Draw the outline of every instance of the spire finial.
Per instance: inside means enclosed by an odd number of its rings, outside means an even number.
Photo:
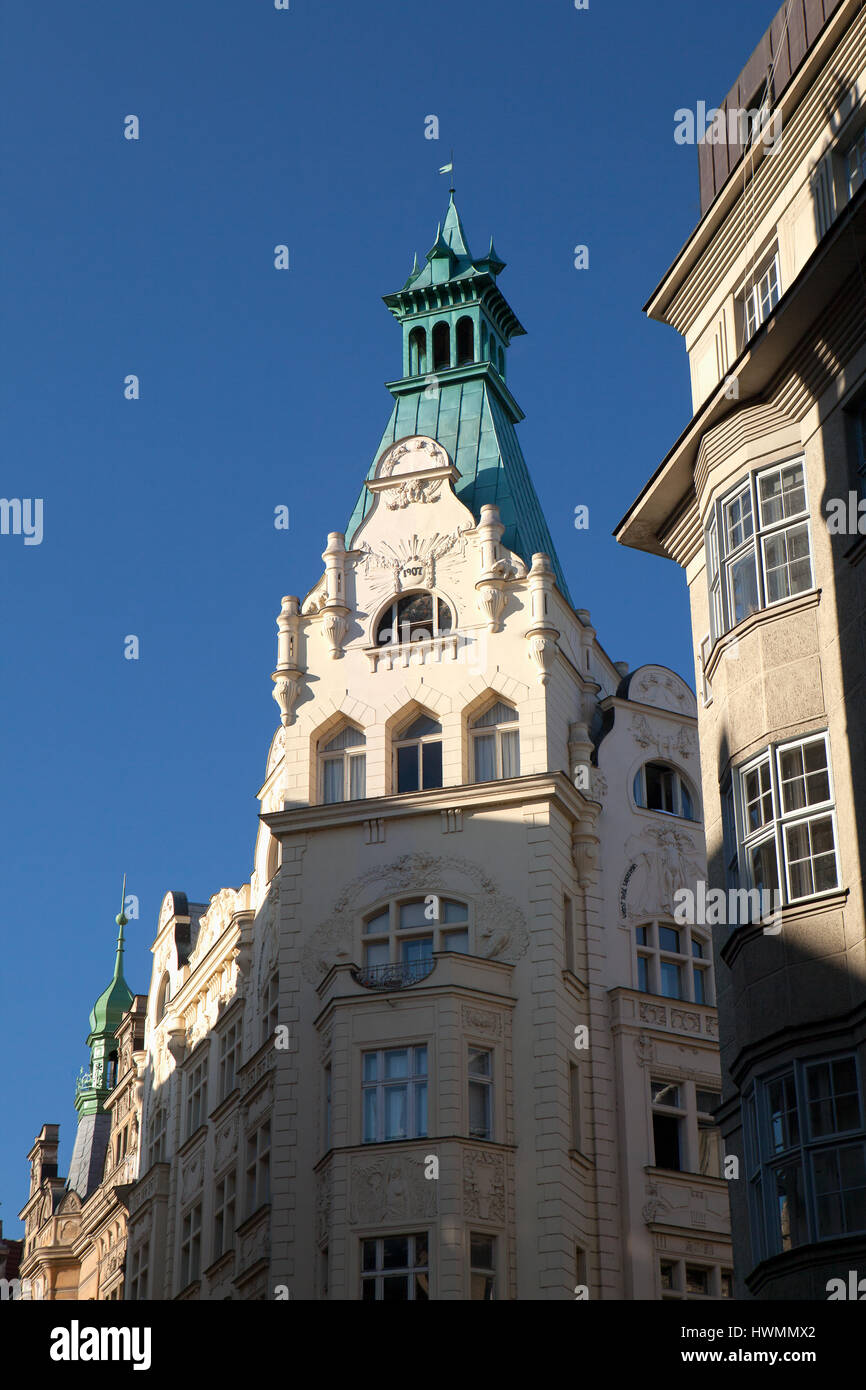
[[[122,974],[122,959],[124,951],[124,928],[129,920],[125,913],[125,896],[126,874],[124,873],[123,878],[122,891],[121,910],[115,919],[119,929],[117,941],[115,972],[115,978],[120,978]]]

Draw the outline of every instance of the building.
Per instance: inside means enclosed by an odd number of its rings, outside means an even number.
[[[471,256],[453,196],[426,261],[386,303],[401,328],[402,360],[391,416],[346,531],[328,535],[323,572],[304,598],[282,599],[274,690],[282,718],[268,752],[251,880],[198,903],[168,892],[160,910],[147,1012],[142,1166],[129,1200],[128,1296],[136,1298],[398,1300],[726,1297],[731,1285],[727,1198],[713,1113],[721,1096],[710,935],[673,923],[673,893],[705,875],[694,694],[676,674],[652,665],[633,672],[606,656],[585,609],[575,610],[516,436],[522,414],[506,381],[506,355],[522,328],[497,284],[504,265],[492,245],[480,260]]]
[[[864,290],[866,135],[866,14],[855,0],[795,0],[781,8],[731,91],[700,150],[701,220],[648,302],[647,313],[684,335],[691,368],[693,417],[617,529],[619,541],[675,560],[686,572],[701,701],[698,720],[710,887],[721,892],[727,911],[714,932],[725,1098],[719,1117],[727,1153],[739,1159],[739,1179],[730,1183],[739,1297],[822,1299],[830,1279],[864,1267],[866,1248],[866,951],[862,875],[866,810],[863,703],[865,547],[857,516],[866,470],[866,300]]]
[[[133,996],[123,976],[125,914],[120,913],[114,976],[91,1010],[87,1040],[91,1066],[78,1077],[75,1100],[79,1119],[68,1178],[59,1175],[59,1125],[44,1124],[29,1154],[31,1191],[20,1216],[25,1225],[24,1249],[20,1267],[21,1280],[29,1280],[30,1297],[47,1300],[117,1300],[125,1297],[127,1201],[138,1166],[141,1084],[146,996]]]

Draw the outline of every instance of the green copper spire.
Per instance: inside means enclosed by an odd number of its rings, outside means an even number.
[[[420,269],[417,257],[408,280],[398,292],[385,296],[384,302],[403,329],[402,376],[386,384],[396,402],[367,477],[371,477],[382,451],[398,440],[418,433],[433,437],[447,450],[460,475],[454,490],[479,522],[483,504],[497,504],[505,529],[502,542],[529,564],[537,551],[549,554],[560,592],[571,602],[562,568],[514,429],[524,415],[506,384],[506,358],[511,340],[526,333],[498,286],[497,277],[506,265],[496,252],[492,236],[485,257],[474,260],[452,190],[446,215]],[[363,487],[346,530],[349,542],[372,504],[373,494]]]

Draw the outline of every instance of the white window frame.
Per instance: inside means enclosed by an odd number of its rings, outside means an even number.
[[[420,1301],[415,1299],[416,1281],[419,1275],[427,1275],[427,1302],[432,1298],[431,1275],[431,1242],[429,1230],[417,1230],[389,1232],[387,1236],[366,1235],[359,1238],[360,1301],[383,1301],[383,1281],[388,1275],[401,1276],[407,1279],[409,1297],[407,1301]],[[409,1262],[405,1267],[384,1270],[383,1243],[385,1239],[404,1239],[408,1241]],[[373,1270],[365,1271],[363,1262],[364,1244],[369,1241],[376,1241],[376,1264]],[[426,1241],[426,1261],[417,1264],[417,1249],[416,1242],[419,1237]],[[372,1284],[375,1289],[376,1299],[364,1300],[364,1288]]]
[[[248,1218],[257,1210],[270,1202],[270,1169],[271,1129],[270,1120],[266,1119],[246,1136],[245,1197],[246,1217]]]
[[[845,168],[848,197],[852,199],[866,177],[866,128],[859,133],[857,139],[847,148]]]
[[[428,1137],[429,1125],[430,1072],[429,1063],[430,1050],[426,1042],[410,1043],[395,1047],[364,1049],[361,1054],[361,1138],[365,1145],[405,1142]],[[406,1108],[407,1134],[388,1137],[385,1132],[387,1092],[402,1086],[406,1091]],[[387,1078],[386,1056],[401,1052],[408,1053],[407,1076],[400,1078]],[[367,1136],[367,1095],[375,1096],[375,1136]],[[369,1080],[365,1079],[368,1058],[375,1058],[376,1078]],[[424,1071],[418,1070],[418,1053],[424,1053]],[[422,1090],[424,1094],[423,1107],[419,1099]]]
[[[366,737],[362,731],[352,724],[346,724],[335,732],[331,732],[319,742],[319,804],[339,804],[346,801],[366,799]],[[341,787],[343,795],[330,801],[326,800],[326,764],[341,764]],[[326,752],[328,745],[349,730],[359,736],[358,742],[343,749],[332,752]],[[353,771],[358,772],[358,764],[362,765],[363,790],[357,797],[351,794]]]
[[[736,770],[735,779],[737,790],[735,801],[740,880],[751,889],[758,888],[753,869],[753,852],[769,841],[775,845],[776,874],[783,905],[815,900],[839,892],[842,885],[841,860],[837,821],[832,763],[828,732],[822,731],[766,748]],[[794,895],[791,888],[791,863],[788,852],[787,831],[799,826],[829,818],[832,828],[837,881],[834,886],[806,894]],[[784,753],[822,743],[825,753],[829,798],[789,811],[783,809],[781,791],[782,786],[781,761]],[[762,793],[761,799],[770,795],[772,816],[752,831],[748,830],[746,778],[759,768],[766,768],[769,774],[770,788]]]
[[[743,345],[748,344],[772,313],[782,296],[780,263],[778,245],[763,258],[754,271],[750,273],[740,292],[739,297],[742,309],[743,333]]]
[[[416,795],[425,790],[441,789],[444,784],[444,731],[440,720],[424,711],[416,713],[407,723],[403,733],[393,738],[392,749],[393,762],[392,767],[393,788],[396,794]],[[418,787],[411,791],[403,793],[399,791],[399,750],[408,747],[416,748],[418,776]],[[424,746],[438,744],[441,750],[441,781],[425,787],[424,778]],[[405,737],[408,733],[422,717],[426,717],[438,726],[438,730],[414,737]]]
[[[377,614],[372,634],[374,647],[395,648],[452,634],[457,626],[453,606],[433,590],[420,588],[399,593]],[[402,601],[428,595],[432,601],[432,621],[429,629],[420,622],[411,623],[405,620],[398,626],[398,611]],[[390,640],[380,640],[379,635],[390,611],[391,626],[388,631],[392,634]],[[448,626],[440,628],[440,603],[448,613]],[[397,637],[392,636],[396,629]]]
[[[275,970],[270,975],[262,988],[261,1001],[262,1008],[261,1017],[261,1046],[265,1045],[268,1041],[273,1042],[279,1016],[279,971]]]
[[[517,737],[517,772],[509,775],[520,776],[519,725],[519,712],[503,700],[497,700],[494,704],[470,721],[471,779],[474,784],[479,782],[476,751],[477,742],[484,738],[493,738],[495,753],[495,770],[494,777],[485,781],[500,780],[505,776],[503,769],[504,763],[502,747],[503,736]],[[509,710],[513,717],[508,720],[502,719],[496,724],[478,727],[479,721],[499,706]]]
[[[815,582],[812,522],[809,507],[809,492],[804,455],[799,454],[750,472],[714,504],[705,528],[705,538],[711,624],[711,647],[725,634],[753,615],[815,590]],[[808,544],[809,584],[804,587],[775,598],[768,598],[766,546],[775,537],[805,528]],[[796,466],[801,469],[804,506],[797,512],[773,521],[765,520],[766,504],[761,503],[760,490],[762,480]],[[737,619],[734,599],[733,572],[738,563],[751,558],[754,567],[756,608]],[[730,510],[747,497],[751,531],[732,544],[731,531],[742,523],[730,523]]]
[[[201,1249],[202,1203],[200,1199],[182,1214],[180,1253],[180,1290],[201,1278]]]
[[[207,1107],[208,1057],[206,1053],[189,1070],[186,1077],[185,1128],[185,1139],[190,1137],[206,1120]]]
[[[241,1066],[242,1024],[237,1020],[219,1035],[218,1088],[218,1103],[222,1102],[238,1084],[238,1074]]]
[[[462,954],[470,954],[473,941],[472,915],[469,903],[443,895],[429,894],[422,898],[417,895],[391,900],[366,915],[361,928],[361,956],[366,966],[404,963],[403,943],[431,940],[431,953],[457,950]],[[410,906],[423,904],[425,912],[436,913],[415,926],[401,926],[401,910]],[[385,942],[388,946],[388,959],[379,961],[369,959],[368,947],[381,948]],[[463,952],[455,943],[456,939],[466,934],[466,948]],[[443,903],[451,920],[443,920]],[[465,915],[461,917],[457,915],[457,909],[464,909]],[[376,949],[375,954],[382,955],[381,949]],[[376,924],[376,931],[367,930]]]
[[[495,1053],[493,1049],[469,1043],[467,1050],[467,1123],[466,1132],[471,1138],[493,1142],[495,1133]],[[482,1097],[486,1123],[483,1131],[472,1128],[472,1094]],[[488,1070],[484,1072],[477,1069],[473,1070],[473,1055],[488,1058]]]
[[[714,1007],[714,974],[710,928],[660,919],[649,919],[635,926],[636,960],[646,959],[647,993],[676,1002],[686,1002]],[[676,964],[680,969],[680,979],[687,982],[686,993],[674,996],[662,992],[662,963]],[[682,949],[678,952],[661,944],[661,929],[673,930],[679,934]],[[704,1000],[696,999],[695,976],[699,972],[704,981]],[[639,967],[635,964],[635,988],[642,991]],[[695,943],[702,949],[699,955],[694,950]]]
[[[230,1167],[216,1182],[214,1190],[212,1261],[218,1259],[231,1248],[236,1227],[237,1201],[237,1181],[235,1167]]]

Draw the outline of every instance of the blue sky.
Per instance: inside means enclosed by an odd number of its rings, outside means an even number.
[[[776,8],[740,0],[717,6],[596,0],[579,13],[570,0],[326,0],[294,0],[286,13],[261,0],[151,0],[145,5],[38,3],[7,6],[0,87],[5,135],[2,224],[2,496],[44,499],[43,543],[0,535],[0,715],[4,732],[0,836],[3,893],[2,1008],[5,1059],[0,1094],[0,1219],[11,1236],[27,1192],[26,1153],[43,1122],[60,1122],[64,1174],[74,1136],[73,1081],[84,1062],[88,1010],[110,977],[123,871],[142,913],[128,928],[127,980],[146,992],[159,901],[170,887],[199,900],[249,877],[266,751],[278,717],[271,693],[279,599],[317,581],[327,531],[344,528],[391,409],[383,382],[400,374],[400,330],[382,303],[430,246],[447,204],[447,179],[436,173],[454,145],[458,204],[473,251],[485,248],[491,231],[508,266],[499,283],[529,333],[510,349],[509,384],[527,415],[519,436],[577,605],[586,608],[612,658],[670,665],[694,682],[684,576],[673,564],[618,547],[609,533],[689,418],[688,365],[679,335],[644,318],[640,308],[698,219],[697,151],[674,144],[674,110],[723,99]],[[275,244],[289,245],[291,270],[273,269]],[[141,400],[123,399],[126,374],[140,376]],[[574,530],[574,507],[590,506],[590,531]],[[140,140],[122,138],[126,115],[139,115]],[[589,270],[574,270],[574,245],[590,247]],[[140,638],[140,660],[124,660],[125,635]],[[292,514],[287,533],[272,527],[277,504]],[[439,142],[423,138],[428,114],[440,118]]]

